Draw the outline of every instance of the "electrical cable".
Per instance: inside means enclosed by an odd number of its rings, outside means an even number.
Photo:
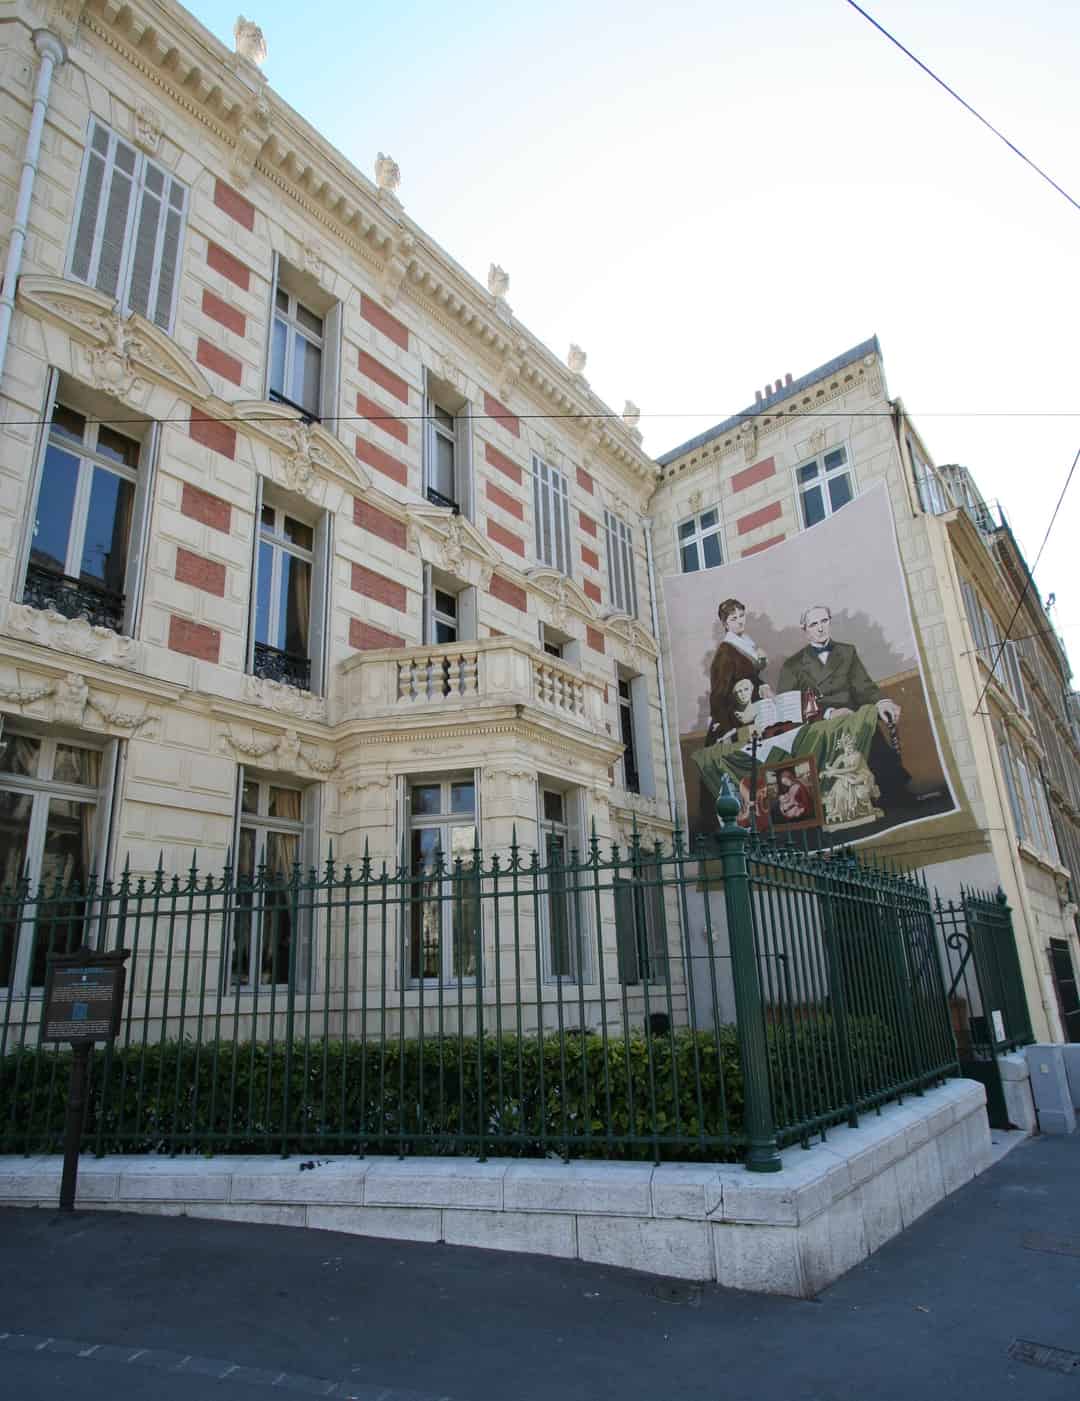
[[[1046,172],[1027,156],[1007,137],[973,107],[952,88],[854,0],[847,0],[848,4],[958,102],[974,117],[985,126],[1075,208],[1080,211],[1080,203],[1075,199]]]
[[[997,650],[990,668],[990,673],[979,694],[973,714],[978,714],[991,680],[996,677],[996,669],[1008,641],[1015,640],[1010,638],[1011,630],[1031,588],[1035,571],[1044,552],[1080,459],[1080,449],[1078,449],[1066,478],[1038,552],[1032,565],[1028,571],[1024,586],[1004,635],[997,645]]]

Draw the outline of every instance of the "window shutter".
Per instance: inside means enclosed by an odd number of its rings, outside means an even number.
[[[151,315],[154,289],[159,263],[159,232],[162,228],[166,179],[161,170],[149,162],[144,162],[131,259],[131,270],[128,286],[127,304],[129,309],[149,319]]]
[[[98,290],[115,298],[120,296],[127,241],[136,189],[137,158],[134,149],[110,134],[110,158],[106,165],[103,195],[105,208],[99,212],[94,251],[89,279]]]
[[[249,673],[253,671],[258,585],[259,543],[261,518],[263,499],[263,478],[257,475],[254,508],[254,519],[249,593],[248,628],[246,652],[247,661],[246,669]]]
[[[309,629],[309,650],[311,666],[311,687],[314,693],[325,696],[329,688],[329,659],[331,636],[332,569],[333,553],[333,519],[330,512],[323,512],[315,528],[312,575],[311,611]]]
[[[123,760],[126,756],[127,740],[112,739],[106,746],[102,755],[99,803],[97,807],[91,874],[96,875],[99,887],[109,873],[109,859],[119,808],[119,786]],[[102,929],[98,938],[107,939],[107,931]],[[102,942],[98,947],[103,949],[107,946]]]
[[[422,566],[422,645],[428,646],[432,645],[434,637],[433,610],[434,605],[432,576],[431,565],[425,562]]]
[[[642,674],[631,679],[630,684],[632,718],[635,744],[635,755],[639,784],[640,796],[655,796],[655,784],[652,753],[649,698],[647,678]]]
[[[331,434],[338,436],[340,409],[340,372],[343,314],[342,302],[337,301],[326,314],[323,321],[323,339],[321,373],[320,414],[323,424]]]
[[[174,313],[187,193],[185,187],[175,180],[168,179],[166,184],[167,200],[163,222],[159,235],[158,282],[152,320],[164,330],[171,329]]]
[[[265,399],[270,399],[270,383],[274,321],[279,274],[280,256],[276,249],[272,254],[272,262],[269,293],[269,298],[264,365],[264,389],[263,394]]]
[[[475,489],[473,473],[471,404],[466,400],[455,419],[457,440],[456,447],[457,491],[461,514],[468,520],[473,521],[475,517]]]
[[[141,603],[145,585],[146,567],[149,545],[149,527],[153,500],[160,431],[159,423],[154,422],[142,444],[130,527],[124,588],[125,598],[123,629],[125,635],[134,637],[141,610]]]
[[[460,591],[457,596],[458,604],[458,633],[459,641],[477,641],[477,591],[475,587],[469,587]]]

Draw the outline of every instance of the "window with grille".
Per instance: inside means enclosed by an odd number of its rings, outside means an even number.
[[[32,607],[50,609],[72,618],[85,615],[93,625],[129,633],[134,625],[135,601],[142,563],[154,435],[142,441],[73,406],[55,400],[39,469],[26,560],[22,601]],[[65,394],[78,388],[64,383]]]
[[[810,527],[841,509],[854,496],[854,479],[849,465],[846,447],[840,446],[800,466],[796,470],[804,526]]]
[[[692,572],[717,567],[723,563],[722,550],[722,527],[718,508],[712,508],[679,523],[676,530],[681,572]]]
[[[323,690],[330,579],[330,514],[318,513],[312,521],[297,516],[289,505],[259,479],[258,528],[253,577],[249,669],[255,676],[321,694]]]
[[[605,511],[604,523],[610,597],[613,609],[637,617],[637,599],[632,532],[628,524],[609,511]]]
[[[172,325],[187,204],[187,187],[96,119],[91,122],[89,140],[84,160],[68,275],[116,299],[124,312],[134,311],[168,331]]]
[[[566,476],[538,457],[533,457],[535,531],[536,535],[536,554],[539,561],[566,574],[570,574],[569,488]]]
[[[405,956],[407,981],[451,984],[477,980],[480,974],[480,874],[477,864],[477,812],[475,779],[466,776],[410,780],[407,793],[408,853],[411,889],[407,922]]]
[[[307,421],[318,420],[333,434],[337,431],[340,395],[339,370],[342,315],[341,303],[329,297],[314,277],[300,271],[274,252],[272,271],[271,327],[265,391],[268,398],[298,410]]]

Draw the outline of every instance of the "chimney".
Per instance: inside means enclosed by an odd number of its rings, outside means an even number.
[[[791,386],[792,382],[792,375],[790,372],[785,375],[785,387]]]
[[[776,379],[774,386],[774,392],[779,393],[782,389],[782,383],[780,379]]]
[[[763,397],[762,393],[760,389],[755,390],[755,401],[758,405],[763,402]]]

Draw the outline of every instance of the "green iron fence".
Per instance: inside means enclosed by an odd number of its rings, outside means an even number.
[[[48,956],[78,947],[129,948],[127,1004],[120,1038],[95,1052],[83,1147],[98,1152],[461,1153],[738,1160],[761,1171],[780,1167],[779,1150],[956,1072],[956,1062],[930,898],[922,882],[843,852],[814,853],[745,833],[735,822],[737,799],[720,798],[721,831],[706,848],[630,846],[536,853],[434,855],[420,871],[364,859],[274,879],[262,868],[254,877],[155,874],[82,889],[55,885],[0,892],[0,1152],[55,1151],[61,1139],[69,1051],[40,1044],[41,985]]]

